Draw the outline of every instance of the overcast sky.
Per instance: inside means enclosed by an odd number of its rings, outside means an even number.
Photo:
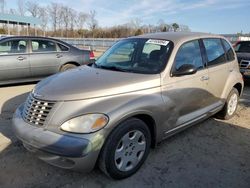
[[[250,33],[250,0],[44,0],[38,2],[43,5],[47,5],[51,2],[58,2],[66,5],[79,11],[88,12],[91,10],[96,10],[98,23],[102,27],[124,24],[134,18],[138,18],[142,20],[143,24],[157,24],[160,18],[167,23],[171,23],[175,22],[189,26],[192,31],[196,31],[218,33],[234,33],[242,31],[245,33]],[[8,8],[16,8],[17,0],[7,0],[6,3]]]

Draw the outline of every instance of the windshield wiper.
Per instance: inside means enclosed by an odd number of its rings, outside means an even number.
[[[95,67],[103,69],[111,70],[125,72],[132,72],[132,71],[128,69],[124,69],[119,67],[113,66],[109,66],[97,65],[95,62],[94,66],[95,64]]]

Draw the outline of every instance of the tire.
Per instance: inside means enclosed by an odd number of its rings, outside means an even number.
[[[237,110],[239,98],[239,93],[237,89],[235,88],[233,88],[230,92],[228,96],[225,104],[223,108],[217,115],[218,118],[220,119],[227,120],[233,117],[235,114]]]
[[[76,68],[77,66],[73,64],[66,64],[62,66],[60,70],[62,72],[66,71],[70,69]]]
[[[130,176],[138,171],[138,170],[146,159],[148,155],[150,150],[151,140],[151,135],[150,131],[147,126],[144,122],[136,118],[132,118],[125,121],[119,125],[114,130],[109,136],[106,141],[101,151],[99,159],[99,168],[107,175],[114,179],[122,179]]]

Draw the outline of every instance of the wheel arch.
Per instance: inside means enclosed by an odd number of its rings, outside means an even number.
[[[80,64],[74,61],[71,61],[67,62],[61,65],[59,70],[62,70],[62,67],[68,64],[71,64],[76,66],[80,66]]]
[[[225,84],[223,92],[221,96],[221,98],[226,99],[227,99],[227,98],[229,94],[232,89],[232,88],[236,88],[238,90],[239,94],[240,97],[241,95],[243,90],[244,84],[244,83],[241,73],[234,71],[228,78],[226,83]]]
[[[132,118],[136,118],[144,122],[147,126],[150,131],[151,135],[151,147],[154,148],[156,146],[157,142],[157,137],[156,122],[154,118],[150,114],[143,112],[138,112],[136,113],[128,114],[122,118],[117,122],[115,124],[113,128],[114,129],[120,124],[125,121]],[[110,135],[112,131],[108,134]]]
[[[233,87],[237,89],[239,94],[240,97],[242,94],[243,89],[243,85],[240,83],[236,83]]]
[[[155,121],[153,117],[147,114],[138,114],[133,116],[130,118],[135,118],[139,119],[145,123],[149,129],[151,134],[151,147],[153,147],[153,149],[156,145],[156,125]]]

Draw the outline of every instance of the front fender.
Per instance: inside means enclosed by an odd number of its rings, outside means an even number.
[[[112,130],[123,121],[131,117],[138,115],[146,115],[150,116],[154,119],[155,123],[155,130],[157,141],[161,140],[164,130],[163,132],[164,121],[171,115],[167,114],[166,105],[162,98],[161,93],[160,87],[155,87],[150,89],[133,92],[117,95],[97,98],[85,100],[63,102],[54,113],[49,122],[47,128],[55,132],[62,131],[58,128],[62,125],[61,124],[70,119],[78,116],[90,113],[101,113],[105,114],[109,116],[109,122],[107,126],[103,129],[102,133],[106,138]],[[87,136],[85,133],[85,137]]]

